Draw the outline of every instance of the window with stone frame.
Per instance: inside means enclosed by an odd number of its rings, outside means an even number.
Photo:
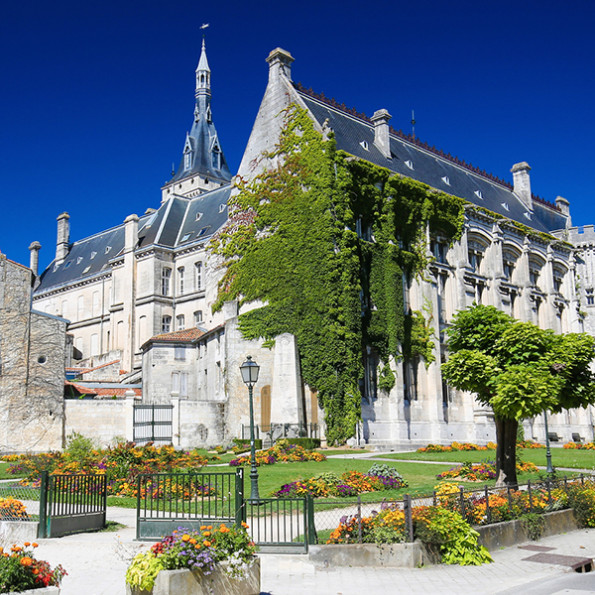
[[[437,263],[447,264],[447,259],[446,257],[449,249],[448,242],[442,237],[438,236],[431,239],[430,244],[430,249],[434,258]]]
[[[553,286],[555,292],[560,293],[562,288],[565,272],[562,268],[558,266],[554,266],[553,273]]]
[[[162,317],[161,333],[169,333],[171,330],[172,317],[168,315],[166,315]]]
[[[199,262],[195,263],[195,275],[196,287],[196,291],[200,291],[203,290],[203,281],[204,283],[203,274],[203,264],[202,262]]]
[[[468,244],[468,260],[469,266],[472,272],[476,274],[481,274],[481,266],[484,256],[486,246],[482,243],[478,241],[469,239]]]
[[[203,323],[203,314],[202,310],[199,310],[194,312],[194,322],[196,327],[201,326]]]
[[[594,290],[593,288],[587,288],[586,291],[586,304],[590,306],[595,305],[595,301]]]
[[[184,279],[185,271],[184,267],[179,267],[178,270],[178,294],[183,296],[184,292]]]
[[[176,346],[174,349],[174,356],[175,360],[184,361],[186,360],[186,350],[185,346]]]
[[[539,284],[542,269],[545,262],[541,259],[533,257],[529,259],[529,277],[530,285],[536,288]]]
[[[184,330],[185,328],[185,316],[182,314],[176,317],[176,330]]]
[[[161,284],[161,295],[166,296],[170,296],[170,284],[172,269],[168,267],[162,267]]]
[[[510,249],[504,249],[502,255],[503,274],[506,282],[512,282],[512,279],[514,272],[517,260],[519,255],[514,251]]]

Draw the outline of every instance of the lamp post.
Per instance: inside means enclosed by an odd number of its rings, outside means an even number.
[[[251,456],[251,468],[250,472],[251,488],[251,492],[250,499],[251,503],[256,503],[260,500],[258,486],[258,474],[255,456],[254,416],[253,405],[253,386],[257,383],[260,368],[256,362],[252,361],[252,357],[248,355],[246,360],[240,367],[243,382],[248,386],[249,394],[250,420],[250,434]]]
[[[547,412],[545,409],[544,412],[545,434],[546,440],[546,470],[548,474],[552,474],[553,472],[550,445],[547,416]]]

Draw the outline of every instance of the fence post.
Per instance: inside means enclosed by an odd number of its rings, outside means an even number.
[[[101,488],[103,492],[102,502],[103,512],[103,528],[107,527],[107,475],[100,475],[100,482]]]
[[[235,523],[238,527],[241,526],[242,521],[246,521],[246,510],[244,498],[244,485],[243,468],[236,469],[235,482]]]
[[[40,506],[39,515],[38,538],[47,538],[47,495],[49,479],[48,471],[42,471],[41,475],[40,494]]]
[[[411,497],[408,493],[403,496],[403,505],[405,517],[405,524],[406,538],[408,542],[413,542],[414,540],[413,530],[412,511]]]
[[[312,496],[306,496],[307,518],[308,544],[315,545],[318,541],[317,533],[315,524],[314,507],[314,500]]]
[[[140,521],[141,499],[141,477],[140,473],[137,477],[137,498],[136,531],[136,539],[139,540],[140,538]],[[146,499],[146,493],[145,496]]]
[[[357,507],[358,529],[358,543],[361,544],[362,542],[362,536],[361,515],[361,498],[359,494],[357,496]]]
[[[491,523],[491,511],[489,503],[489,494],[488,487],[489,486],[485,485],[484,492],[485,492],[486,508],[486,514],[488,522],[489,523]]]

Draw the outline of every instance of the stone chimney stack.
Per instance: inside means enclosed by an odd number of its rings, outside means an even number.
[[[391,158],[389,131],[389,121],[392,117],[386,109],[382,109],[375,112],[374,113],[371,119],[374,125],[375,138],[374,139],[374,144],[386,158]]]
[[[41,248],[41,244],[37,241],[35,241],[30,244],[29,248],[30,252],[30,268],[35,276],[36,278],[38,275],[39,251]]]
[[[131,214],[124,220],[125,226],[125,244],[124,251],[127,253],[135,250],[136,244],[138,240],[138,225],[139,217],[135,214]]]
[[[557,196],[555,200],[555,205],[559,208],[561,212],[566,218],[566,228],[570,228],[572,226],[569,206],[570,204],[568,200],[561,196]]]
[[[532,170],[527,162],[519,162],[521,163],[514,164],[511,170],[513,177],[513,192],[519,197],[526,208],[531,211],[533,210],[531,187],[529,171]]]
[[[58,226],[57,229],[57,240],[55,260],[55,264],[61,264],[65,259],[68,254],[69,250],[70,235],[69,216],[66,211],[57,217]]]
[[[266,60],[269,64],[269,82],[273,82],[282,75],[291,81],[291,64],[294,60],[294,59],[289,52],[281,48],[277,48],[272,50]]]

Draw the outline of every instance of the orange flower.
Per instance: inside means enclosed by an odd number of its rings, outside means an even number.
[[[200,543],[196,543],[195,548],[196,549],[201,549],[201,547],[202,547]]]
[[[188,542],[190,540],[190,536],[188,534],[184,534],[182,537],[182,541],[184,542]]]
[[[24,546],[28,547],[29,546],[31,545],[30,542],[24,542]]]
[[[38,543],[34,542],[33,541],[32,546],[33,548],[37,548],[38,547]]]
[[[207,540],[204,540],[203,543],[205,547],[209,547],[211,546],[211,542]]]
[[[242,521],[241,524],[244,529],[248,529],[249,527],[249,526],[246,522]]]
[[[203,526],[200,527],[201,532],[202,531],[206,529],[207,527],[203,525]]]
[[[203,534],[204,537],[209,537],[211,534],[211,532],[209,531],[205,531]]]
[[[196,539],[193,538],[189,540],[189,543],[193,545],[197,543]]]
[[[206,529],[210,531],[212,530],[212,526],[210,525],[205,528],[208,528]]]
[[[27,567],[32,565],[33,561],[31,557],[25,556],[20,560],[20,564]]]

